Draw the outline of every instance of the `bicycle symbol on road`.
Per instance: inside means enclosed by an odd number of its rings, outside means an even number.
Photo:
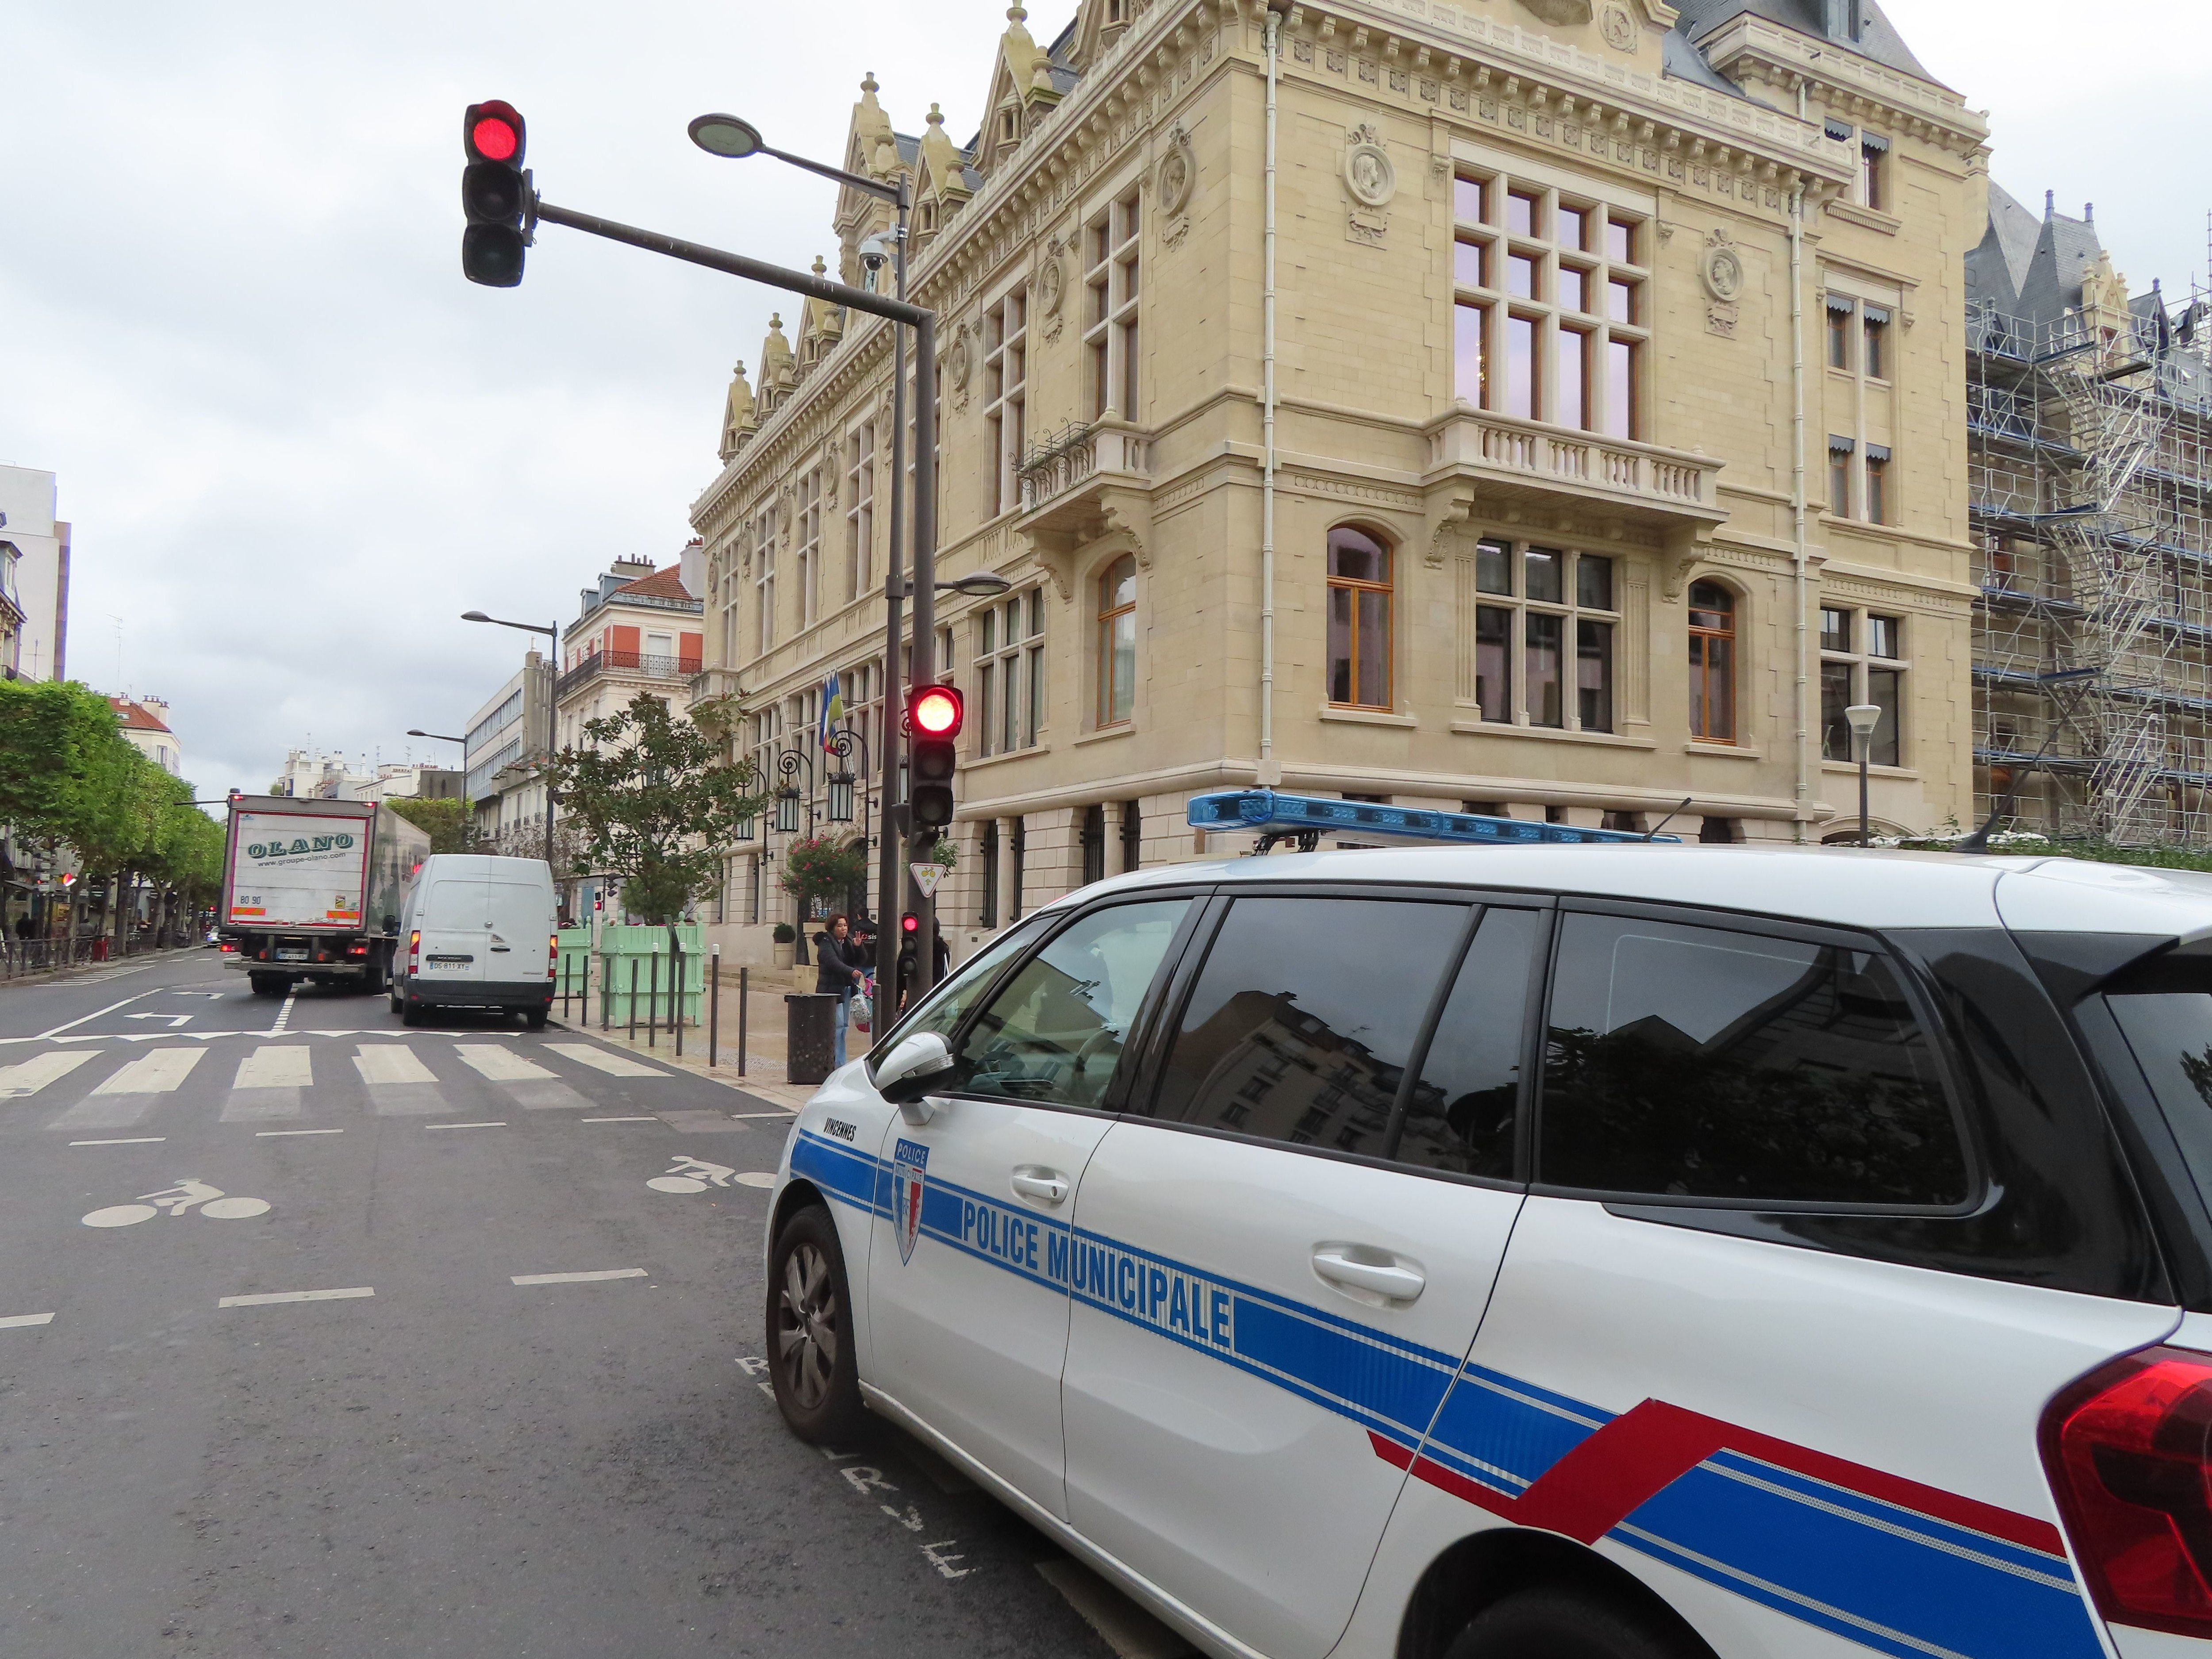
[[[98,1228],[125,1227],[154,1218],[165,1212],[177,1218],[191,1212],[213,1219],[251,1218],[268,1212],[273,1206],[259,1198],[226,1196],[222,1190],[196,1179],[184,1178],[170,1189],[141,1196],[139,1202],[98,1209],[81,1218],[82,1224]]]
[[[680,1155],[667,1173],[648,1179],[646,1184],[653,1190],[673,1194],[696,1194],[715,1188],[727,1188],[733,1184],[763,1188],[772,1186],[775,1178],[771,1173],[744,1171]]]

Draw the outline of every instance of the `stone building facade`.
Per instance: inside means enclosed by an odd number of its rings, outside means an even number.
[[[939,913],[957,951],[1087,878],[1211,852],[1182,816],[1191,793],[1243,786],[1474,808],[1582,824],[1653,825],[1713,840],[1822,838],[1856,828],[1856,769],[1823,757],[1823,684],[1885,703],[1872,787],[1878,828],[1923,829],[1967,814],[1972,780],[1962,259],[1984,228],[1984,124],[1918,65],[1870,0],[1084,0],[1066,31],[1042,46],[1017,5],[997,46],[982,130],[956,149],[934,105],[920,139],[895,133],[871,76],[853,112],[845,166],[913,183],[910,294],[939,313],[939,576],[995,571],[1014,587],[989,603],[944,597],[938,660],[969,700],[955,872]],[[872,747],[897,680],[881,648],[893,424],[889,327],[809,301],[730,386],[717,477],[693,505],[705,557],[705,666],[693,685],[736,745],[764,757],[813,740],[830,680]],[[736,923],[782,920],[772,831],[733,866],[723,914]],[[890,210],[848,190],[831,220],[844,279]]]

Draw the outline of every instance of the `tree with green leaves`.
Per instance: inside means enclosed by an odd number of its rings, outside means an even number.
[[[817,900],[840,900],[866,879],[868,863],[866,838],[827,835],[819,837],[794,839],[784,850],[781,885],[798,900],[802,925],[799,929],[799,962],[806,962],[804,922]]]
[[[690,722],[677,719],[659,698],[642,691],[621,711],[586,722],[582,730],[591,747],[564,749],[546,764],[544,774],[559,806],[581,834],[584,866],[620,879],[624,905],[653,924],[674,928],[691,899],[715,885],[740,825],[758,816],[769,803],[750,760],[732,762]]]
[[[429,852],[434,854],[477,853],[483,850],[472,802],[462,799],[396,798],[386,800],[384,805],[424,831],[430,836]]]

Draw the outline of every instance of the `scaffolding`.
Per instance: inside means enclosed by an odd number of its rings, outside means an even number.
[[[2042,325],[2003,313],[1984,300],[1968,302],[1970,508],[1975,543],[1976,622],[1973,674],[1978,817],[2013,794],[2013,826],[2064,836],[2094,836],[2124,844],[2212,845],[2212,308],[2201,291],[2172,313],[2155,290],[2129,306],[2080,307]]]

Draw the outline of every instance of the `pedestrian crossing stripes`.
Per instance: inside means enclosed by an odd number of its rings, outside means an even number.
[[[339,1045],[274,1041],[210,1063],[206,1048],[180,1042],[149,1050],[85,1049],[41,1053],[0,1067],[0,1129],[13,1126],[131,1137],[158,1115],[164,1130],[196,1114],[230,1123],[271,1126],[350,1111],[389,1117],[498,1116],[504,1111],[585,1111],[614,1103],[592,1096],[609,1077],[669,1079],[672,1074],[581,1043],[520,1047],[478,1039],[455,1044],[448,1050],[398,1041],[366,1040]],[[24,1108],[43,1109],[26,1123]]]

